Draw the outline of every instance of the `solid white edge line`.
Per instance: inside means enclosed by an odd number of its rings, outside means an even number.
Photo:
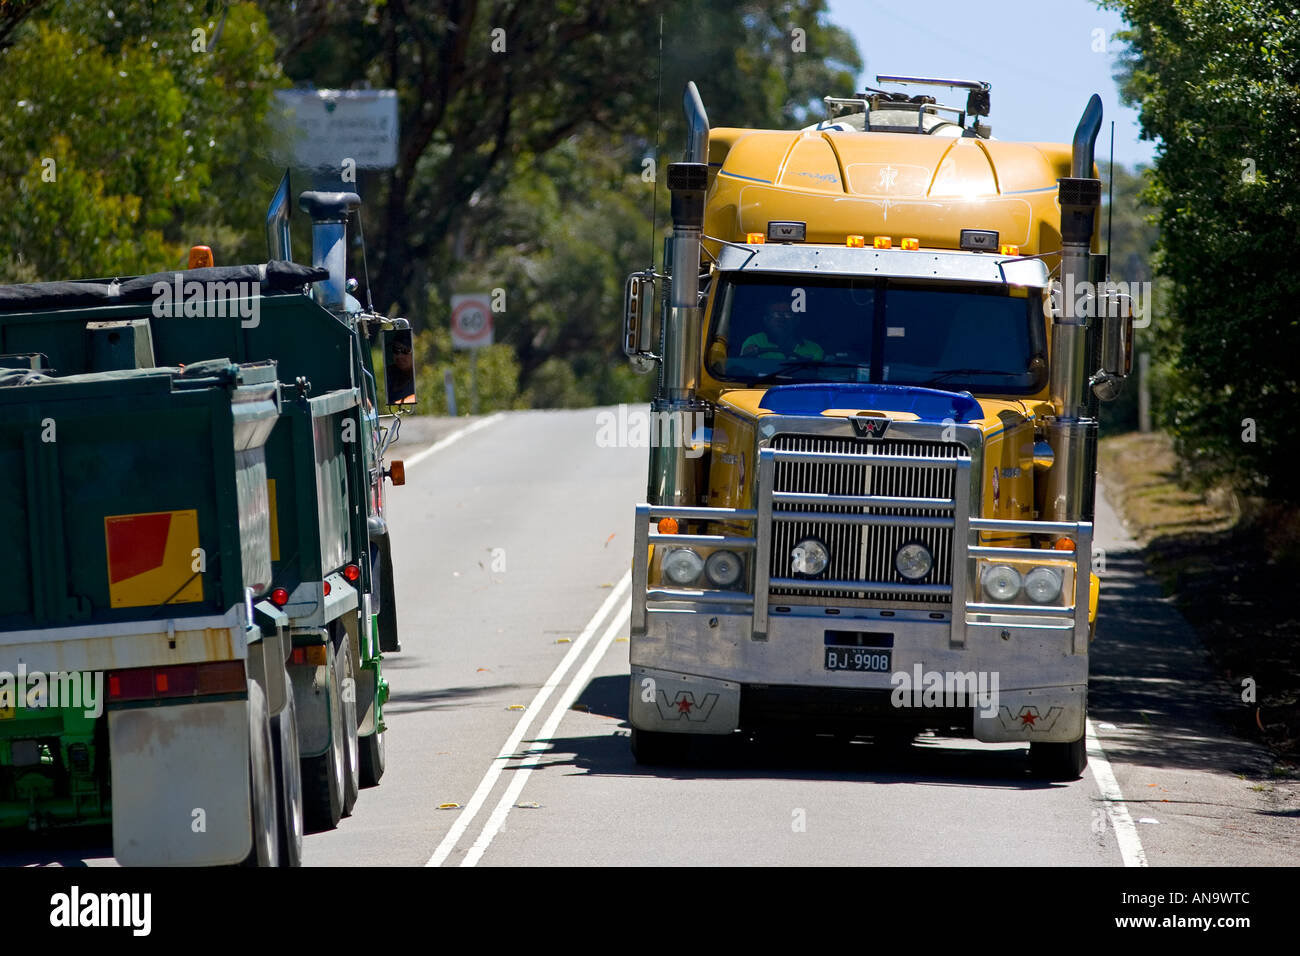
[[[404,460],[404,467],[408,469],[416,465],[437,452],[442,450],[461,438],[482,429],[504,417],[505,412],[498,412],[472,423],[442,438],[429,447]]]
[[[480,782],[469,802],[460,812],[455,822],[425,865],[431,867],[440,866],[454,850],[456,845],[487,798],[505,767],[505,762],[516,754],[520,743],[535,718],[574,662],[579,658],[588,643],[610,611],[630,587],[631,575],[628,569],[609,594],[542,687],[537,692]],[[614,620],[618,622],[628,615],[624,614]]]
[[[1090,718],[1086,722],[1087,747],[1089,758],[1089,765],[1106,806],[1106,812],[1113,830],[1125,867],[1148,867],[1148,862],[1134,823],[1128,811],[1124,797],[1098,738],[1092,722]]]
[[[551,741],[558,729],[560,723],[584,688],[596,666],[604,656],[614,638],[629,622],[631,603],[630,598],[620,609],[582,666],[575,674],[564,694],[559,698],[534,744],[516,769],[510,783],[477,839],[461,863],[462,867],[474,867],[502,827],[509,812],[525,786],[534,766],[551,748]]]

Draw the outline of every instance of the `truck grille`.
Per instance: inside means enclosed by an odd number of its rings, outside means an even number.
[[[833,580],[898,583],[898,590],[843,593],[834,591],[771,589],[770,595],[882,601],[945,606],[951,603],[946,596],[916,594],[894,567],[894,555],[900,546],[911,541],[922,541],[934,557],[933,569],[922,584],[951,584],[952,530],[948,528],[887,527],[791,521],[772,522],[771,576],[790,577],[790,554],[797,542],[808,537],[820,538],[831,552],[826,577]],[[877,440],[777,435],[770,446],[779,450],[827,452],[860,456],[860,463],[813,463],[777,461],[774,490],[780,492],[952,499],[956,470],[871,464],[872,456],[967,457],[967,449],[960,444],[934,441]],[[836,513],[939,516],[951,515],[951,510],[922,508],[829,506],[823,507],[774,503],[774,511],[819,510]]]

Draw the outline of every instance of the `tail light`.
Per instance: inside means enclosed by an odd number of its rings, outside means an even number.
[[[355,582],[360,578],[361,572],[359,567],[355,564],[347,564],[343,570],[343,576],[350,582]]]
[[[272,603],[278,607],[282,607],[289,602],[289,592],[283,588],[274,588],[270,594],[270,599]]]
[[[309,646],[297,647],[292,650],[289,661],[290,665],[309,666],[325,666],[328,660],[327,655],[327,648],[323,645],[311,645]]]
[[[111,702],[121,702],[134,700],[171,699],[243,692],[246,688],[246,677],[243,660],[128,669],[108,672],[108,697]]]

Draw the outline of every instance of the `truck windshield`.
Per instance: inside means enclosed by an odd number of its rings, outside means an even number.
[[[998,394],[1032,394],[1042,389],[1046,378],[1045,327],[1040,296],[1031,291],[956,285],[944,289],[870,277],[724,276],[714,299],[707,355],[709,373],[721,381],[751,385],[799,382],[866,382],[922,386]]]

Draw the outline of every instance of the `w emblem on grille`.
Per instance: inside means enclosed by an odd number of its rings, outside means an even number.
[[[860,414],[849,418],[858,437],[883,438],[890,422],[889,417]]]

